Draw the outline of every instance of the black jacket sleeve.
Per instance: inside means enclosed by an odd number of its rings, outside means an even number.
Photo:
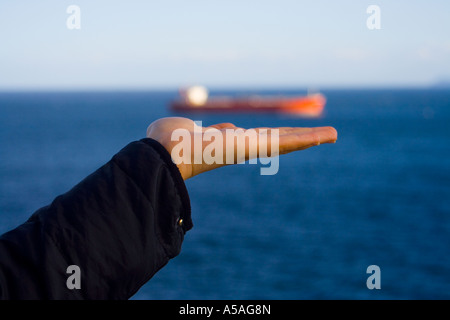
[[[111,160],[67,192],[55,198],[51,204],[38,210],[23,224],[0,236],[0,299],[128,299],[172,258],[179,254],[186,230],[192,228],[189,197],[181,175],[166,149],[156,141],[148,138],[129,144],[114,156]],[[73,264],[80,268],[81,289],[69,289],[66,283],[73,271],[67,272],[67,268]]]

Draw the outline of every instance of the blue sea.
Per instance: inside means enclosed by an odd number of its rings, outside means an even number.
[[[305,119],[284,115],[244,114],[174,114],[167,108],[169,101],[177,96],[177,91],[107,92],[30,92],[0,93],[0,233],[6,232],[23,222],[37,209],[49,203],[106,162],[127,143],[144,137],[148,124],[159,118],[176,115],[202,121],[204,126],[222,122],[231,122],[241,127],[270,126],[335,126],[339,135],[337,142],[281,156],[277,175],[260,176],[261,164],[243,164],[221,168],[186,181],[191,200],[194,228],[186,234],[181,253],[140,289],[131,299],[450,299],[450,89],[361,89],[356,90],[323,90],[327,103],[324,116],[319,119]],[[295,95],[304,91],[286,90],[242,91],[212,91],[211,95],[256,93]],[[376,264],[380,269],[380,289],[368,289],[366,282],[369,276],[366,268]]]

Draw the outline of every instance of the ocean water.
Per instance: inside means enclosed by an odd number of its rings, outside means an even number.
[[[242,127],[267,126],[334,126],[338,131],[339,142],[281,156],[277,175],[260,176],[261,165],[247,164],[225,167],[187,180],[187,186],[191,199],[194,228],[186,234],[182,252],[137,292],[133,299],[450,299],[450,89],[393,90],[323,90],[327,98],[326,113],[321,119],[305,119],[279,115],[247,114],[175,114],[203,121],[203,126],[228,121]],[[25,221],[34,211],[50,202],[107,161],[128,142],[144,137],[148,124],[161,117],[174,115],[167,108],[168,102],[176,96],[176,92],[166,91],[141,92],[0,93],[0,233],[4,232]],[[369,290],[366,285],[369,265],[379,265],[381,289]],[[294,94],[303,92],[275,90],[262,92],[273,94]],[[229,91],[212,93],[243,94]]]

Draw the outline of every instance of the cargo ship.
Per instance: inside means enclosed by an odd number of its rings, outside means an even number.
[[[301,96],[268,96],[254,95],[242,97],[232,97],[228,96],[216,97],[209,97],[208,90],[202,86],[194,86],[180,91],[180,98],[171,102],[170,106],[172,111],[181,112],[238,112],[255,113],[259,112],[276,113],[285,113],[314,118],[322,115],[325,106],[326,100],[325,96],[319,93],[309,94]]]

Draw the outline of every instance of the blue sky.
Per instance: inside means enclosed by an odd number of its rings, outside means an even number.
[[[440,79],[450,79],[450,0],[419,1],[392,0],[384,1],[342,0],[338,1],[242,0],[215,1],[209,0],[122,1],[42,0],[38,1],[9,0],[0,2],[0,90],[43,89],[170,89],[192,84],[201,84],[211,87],[306,87],[427,86]],[[67,15],[66,10],[69,5],[78,5],[81,10],[81,30],[69,30],[66,26]],[[381,8],[381,30],[369,30],[365,24],[369,15],[366,10],[373,3]]]

